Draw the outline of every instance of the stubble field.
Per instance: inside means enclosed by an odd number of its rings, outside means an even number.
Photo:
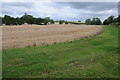
[[[77,40],[82,38],[86,38],[89,37],[94,36],[101,33],[102,31],[103,33],[103,28],[102,26],[88,25],[59,25],[56,24],[52,25],[30,25],[14,26],[3,26],[2,29],[2,48],[4,49],[13,48],[17,48],[28,47],[42,45],[48,45],[58,43],[70,41]]]

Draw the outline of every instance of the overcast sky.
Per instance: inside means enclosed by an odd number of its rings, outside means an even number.
[[[16,17],[20,17],[26,13],[34,16],[35,17],[49,17],[54,19],[55,20],[61,20],[76,21],[81,20],[82,22],[89,18],[91,19],[95,17],[97,17],[101,19],[102,20],[106,19],[107,17],[111,15],[116,16],[118,15],[118,3],[116,2],[3,2],[2,5],[2,16],[7,15],[13,16]]]

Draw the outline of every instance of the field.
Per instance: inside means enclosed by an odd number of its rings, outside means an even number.
[[[93,36],[101,33],[102,31],[103,33],[103,29],[102,26],[98,26],[88,25],[90,26],[82,25],[23,25],[21,26],[3,26],[2,29],[3,33],[2,31],[2,44],[3,44],[2,48],[4,49],[13,48],[17,48],[28,47],[42,45],[47,45],[63,42],[76,40],[87,37]]]
[[[101,34],[97,36],[83,39],[67,42],[50,45],[46,45],[34,47],[30,47],[13,49],[4,49],[2,55],[3,53],[3,77],[6,78],[45,78],[49,77],[56,78],[93,78],[118,78],[118,29],[110,26],[104,26],[104,32]]]

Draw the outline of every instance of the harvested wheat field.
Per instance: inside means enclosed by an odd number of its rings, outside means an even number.
[[[14,48],[18,48],[34,46],[43,45],[49,45],[51,44],[63,42],[77,40],[82,38],[86,38],[89,37],[94,36],[103,32],[103,30],[102,26],[90,25],[69,25],[71,24],[65,25],[59,25],[55,24],[53,25],[29,25],[13,26],[3,26],[2,29],[2,47],[3,49]]]

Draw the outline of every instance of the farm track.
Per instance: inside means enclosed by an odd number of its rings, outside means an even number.
[[[99,34],[103,32],[103,28],[102,26],[90,25],[71,25],[67,24],[69,25],[30,25],[14,26],[3,26],[2,29],[2,49],[15,48],[29,47],[33,46],[44,45],[48,45],[56,43],[71,41],[80,39],[94,36]]]

